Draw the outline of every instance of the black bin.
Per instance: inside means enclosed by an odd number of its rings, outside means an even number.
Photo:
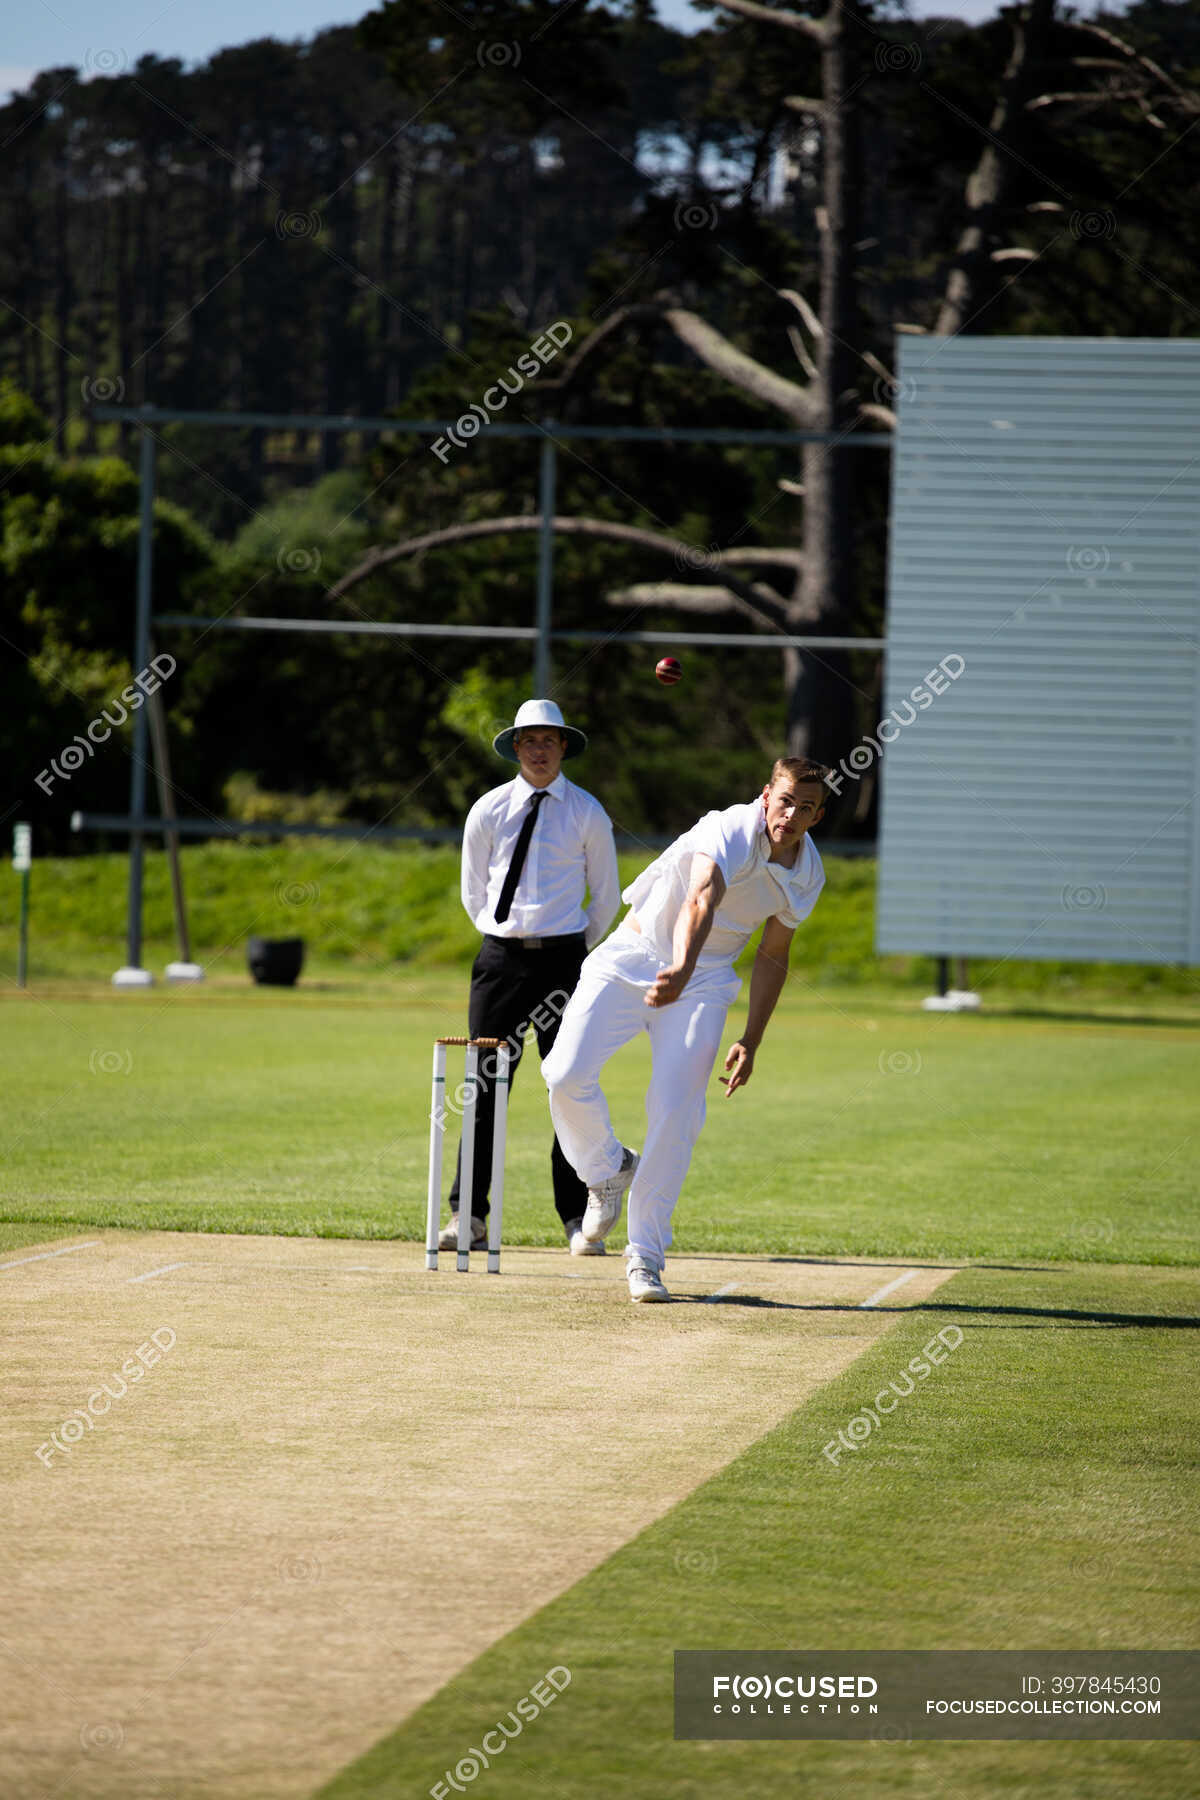
[[[247,943],[247,958],[249,969],[255,983],[261,985],[294,986],[301,972],[304,960],[305,942],[301,937],[275,940],[252,936]]]

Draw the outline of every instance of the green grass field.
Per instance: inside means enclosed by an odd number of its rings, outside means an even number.
[[[1172,1022],[1137,1026],[1000,1017],[926,1015],[892,998],[883,1009],[818,998],[800,982],[784,996],[750,1087],[727,1102],[717,1085],[676,1220],[679,1248],[1188,1264],[1200,1262],[1196,1225],[1196,1148],[1190,1099],[1200,1088],[1200,1032]],[[0,1063],[10,1123],[0,1184],[0,1217],[39,1224],[422,1237],[432,1038],[462,1028],[463,980],[423,971],[387,1003],[287,991],[173,992],[9,1000]],[[514,1088],[504,1234],[511,1243],[553,1243],[559,1230],[549,1194],[545,1090],[533,1058]],[[639,1142],[648,1053],[637,1044],[612,1065],[609,1092],[617,1129]]]
[[[552,1665],[571,1670],[570,1687],[469,1791],[601,1800],[617,1792],[675,1800],[808,1796],[1191,1800],[1195,1749],[1190,1743],[677,1743],[671,1734],[674,1648],[1180,1648],[1200,1646],[1194,1446],[1200,1437],[1200,1219],[1195,1096],[1200,1089],[1200,1023],[1185,993],[1055,986],[957,1018],[920,1013],[908,977],[832,982],[802,963],[770,1028],[751,1087],[728,1103],[715,1094],[676,1221],[678,1249],[890,1257],[972,1264],[914,1310],[895,1297],[896,1325],[846,1373],[566,1593],[502,1639],[324,1791],[325,1800],[380,1800],[426,1794]],[[0,1177],[0,1249],[103,1226],[419,1239],[423,1228],[431,1038],[462,1027],[466,976],[429,953],[379,972],[332,961],[294,992],[255,990],[233,971],[198,990],[115,995],[77,970],[4,998],[0,1050],[6,1153]],[[512,1104],[505,1240],[554,1244],[544,1091],[534,1060],[521,1073]],[[854,1456],[833,1469],[820,1449],[936,1329],[952,1321],[965,1333],[957,1355]],[[608,1086],[618,1130],[638,1142],[647,1058],[637,1045],[612,1065]],[[604,1457],[580,1418],[579,1454]]]
[[[407,844],[397,847],[300,838],[265,845],[224,841],[184,847],[181,857],[194,953],[208,966],[210,978],[246,984],[245,938],[303,936],[308,946],[307,978],[350,991],[385,989],[423,970],[468,966],[479,941],[459,901],[458,851]],[[124,959],[128,860],[111,853],[35,861],[31,884],[30,974],[35,984],[61,978],[105,982]],[[931,991],[936,972],[931,956],[876,956],[874,949],[875,864],[871,859],[828,856],[826,893],[797,939],[793,960],[798,977],[823,992],[871,990],[907,998]],[[1146,1005],[1200,1018],[1200,979],[1195,969],[1005,959],[972,964],[971,977],[993,1002],[1043,1010],[1104,1006],[1127,1014]],[[176,956],[167,864],[162,851],[147,849],[144,917],[146,966],[158,972]],[[0,877],[0,981],[15,974],[19,881]],[[622,880],[629,881],[655,854],[651,849],[621,856]]]
[[[929,1796],[1182,1800],[1195,1792],[1195,1745],[1181,1742],[955,1743],[725,1743],[673,1740],[672,1671],[674,1649],[1179,1648],[1198,1645],[1200,1586],[1194,1553],[1198,1295],[1194,1277],[1132,1269],[977,1270],[956,1277],[811,1402],[578,1585],[484,1655],[395,1734],[323,1791],[322,1800],[395,1800],[427,1792],[550,1667],[567,1667],[572,1679],[558,1700],[503,1752],[472,1792],[590,1800],[620,1792],[669,1800],[744,1800],[744,1796]],[[947,1320],[960,1324],[965,1339],[938,1375],[853,1456],[833,1468],[821,1449]]]

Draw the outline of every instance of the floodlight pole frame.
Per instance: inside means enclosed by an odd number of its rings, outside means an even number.
[[[792,447],[821,442],[833,449],[892,448],[891,434],[767,429],[569,425],[549,419],[536,423],[489,421],[492,436],[540,439],[538,560],[534,630],[484,631],[470,628],[426,627],[428,634],[533,637],[535,695],[548,696],[551,684],[551,642],[553,637],[608,641],[651,641],[655,633],[554,633],[552,622],[557,440],[594,439]],[[177,422],[233,428],[311,430],[372,436],[387,433],[439,436],[454,429],[455,421],[161,408],[147,402],[140,407],[98,404],[86,409],[93,419],[135,425],[140,431],[140,492],[134,656],[136,674],[146,669],[150,659],[153,571],[153,516],[156,470],[156,438],[151,424]],[[144,831],[148,732],[143,707],[134,714],[129,819],[113,826],[130,832],[127,945],[127,966],[113,977],[117,985],[148,985],[152,978],[141,967],[143,931]],[[774,638],[763,641],[776,649],[802,643],[801,638]],[[312,621],[307,628],[346,629],[329,621]],[[883,649],[882,643],[853,639],[854,647]],[[162,624],[199,623],[163,614]],[[839,639],[817,639],[827,648],[839,647]],[[688,634],[674,634],[677,643]],[[285,629],[294,622],[278,621]]]
[[[134,674],[141,674],[149,664],[153,573],[153,516],[156,470],[156,439],[144,417],[140,421],[140,511],[137,561]],[[130,837],[126,969],[121,973],[136,972],[141,974],[143,923],[144,834],[135,828]],[[129,814],[136,820],[145,814],[147,753],[147,720],[144,706],[134,712]],[[155,410],[147,406],[142,413]]]

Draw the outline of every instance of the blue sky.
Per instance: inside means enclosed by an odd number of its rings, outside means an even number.
[[[83,0],[28,0],[7,9],[0,66],[0,95],[25,84],[33,73],[51,66],[70,66],[101,71],[130,64],[147,53],[196,63],[221,48],[269,35],[289,39],[311,36],[324,26],[354,22],[370,9],[368,0],[245,0]],[[992,17],[1000,0],[913,0],[912,11],[919,16],[948,14],[974,20]],[[659,0],[660,17],[684,28],[706,22],[685,0]]]

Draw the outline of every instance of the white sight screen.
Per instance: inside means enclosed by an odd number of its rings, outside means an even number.
[[[898,342],[899,426],[893,461],[877,942],[880,952],[1157,963],[1200,962],[1200,341],[902,337]]]

